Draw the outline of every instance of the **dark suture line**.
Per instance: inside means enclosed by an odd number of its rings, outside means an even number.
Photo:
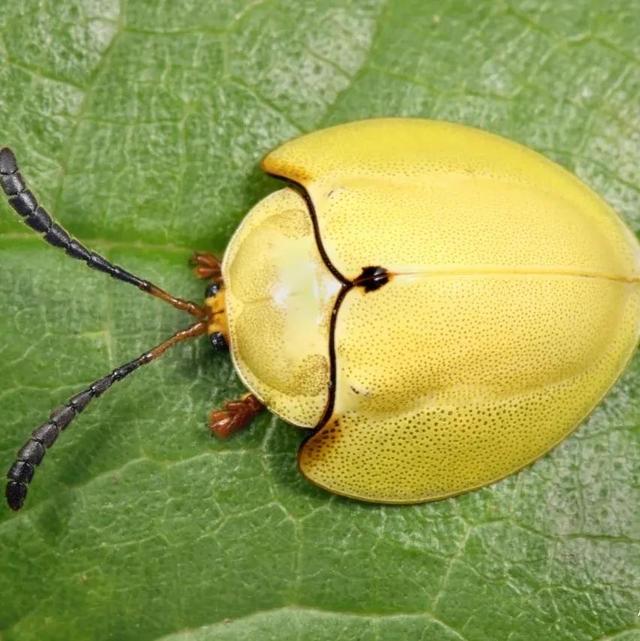
[[[177,332],[169,338],[152,349],[142,354],[137,358],[118,367],[105,376],[92,383],[89,387],[73,396],[63,405],[52,412],[48,420],[35,430],[29,439],[19,451],[13,464],[6,475],[8,479],[5,494],[9,507],[16,512],[24,503],[30,483],[34,475],[35,469],[41,462],[47,449],[51,447],[61,433],[87,406],[94,398],[98,398],[115,383],[123,379],[140,367],[154,361],[168,349],[179,342],[205,334],[207,326],[205,321],[199,321],[191,326]]]
[[[336,298],[331,314],[329,334],[329,349],[330,377],[328,389],[328,400],[323,414],[314,428],[311,436],[321,429],[332,416],[335,403],[337,376],[337,364],[335,344],[335,334],[338,312],[341,305],[346,295],[353,287],[352,285],[343,285],[340,290]]]
[[[335,404],[337,369],[335,342],[335,333],[338,311],[347,293],[354,287],[354,283],[342,275],[329,258],[322,242],[316,210],[312,200],[304,185],[287,177],[267,172],[271,176],[288,184],[298,193],[302,196],[306,204],[312,223],[316,245],[323,261],[328,269],[341,284],[340,288],[331,312],[329,335],[329,350],[330,378],[328,388],[328,397],[324,412],[316,425],[312,428],[309,435],[301,445],[319,431],[331,417]]]
[[[115,279],[133,285],[143,291],[168,303],[179,310],[186,312],[199,319],[206,319],[206,311],[195,303],[175,297],[147,280],[142,279],[119,266],[112,263],[99,254],[89,249],[72,236],[60,225],[49,214],[39,203],[34,194],[28,189],[25,181],[19,170],[14,153],[7,147],[0,149],[0,184],[11,206],[27,225],[42,235],[43,240],[55,247],[62,248],[69,257],[84,261],[90,268],[107,274]]]
[[[311,218],[317,247],[323,261],[329,270],[343,286],[351,286],[352,282],[340,273],[340,272],[333,264],[328,256],[321,238],[316,210],[313,202],[306,188],[300,183],[287,177],[267,172],[266,173],[270,176],[289,184],[304,200],[307,206]]]

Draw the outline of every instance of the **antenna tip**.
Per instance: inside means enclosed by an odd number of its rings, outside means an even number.
[[[9,506],[12,510],[17,511],[23,506],[27,493],[27,486],[23,483],[15,481],[8,481],[6,488],[5,495]]]
[[[3,147],[5,148],[0,149],[0,174],[9,175],[15,173],[17,170],[17,162],[14,153],[7,147]]]

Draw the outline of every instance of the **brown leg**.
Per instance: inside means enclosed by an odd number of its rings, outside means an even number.
[[[212,433],[220,438],[226,438],[232,434],[246,427],[257,414],[264,409],[264,405],[252,394],[247,394],[239,400],[231,401],[226,403],[222,409],[212,411],[209,416],[209,427]]]
[[[198,278],[208,280],[218,280],[221,276],[221,263],[219,259],[209,252],[194,252],[191,258],[190,262],[194,269],[193,271]]]

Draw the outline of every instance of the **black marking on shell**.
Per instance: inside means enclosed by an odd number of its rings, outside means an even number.
[[[353,286],[360,286],[364,288],[365,292],[370,292],[378,289],[389,282],[390,278],[388,270],[380,266],[368,266],[363,268],[361,273],[353,282]]]

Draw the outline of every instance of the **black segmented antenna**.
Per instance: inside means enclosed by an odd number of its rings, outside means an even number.
[[[45,241],[54,246],[64,249],[67,255],[85,262],[89,267],[105,273],[118,280],[131,284],[148,293],[197,318],[198,322],[187,328],[178,332],[151,350],[117,368],[68,400],[66,404],[53,411],[46,422],[36,429],[19,452],[7,475],[6,498],[11,509],[18,510],[22,507],[36,467],[42,460],[47,448],[51,447],[60,434],[93,399],[99,397],[115,383],[123,379],[138,368],[151,362],[176,343],[207,333],[208,313],[205,308],[183,299],[175,297],[150,282],[139,277],[112,263],[97,253],[88,249],[54,221],[45,209],[40,206],[35,196],[27,187],[24,179],[19,171],[15,156],[9,148],[1,148],[0,153],[0,184],[10,204],[28,226],[42,234]]]
[[[66,254],[76,259],[84,261],[89,267],[105,273],[118,280],[134,285],[143,291],[163,300],[171,305],[200,319],[206,318],[206,313],[203,308],[189,301],[175,297],[148,281],[138,277],[119,266],[112,263],[99,254],[88,249],[51,218],[49,214],[38,202],[35,196],[27,187],[24,179],[19,170],[14,153],[7,147],[0,149],[0,183],[10,205],[22,218],[25,223],[37,232],[43,234],[43,238],[47,243],[65,250]]]
[[[123,379],[138,368],[151,362],[159,357],[170,347],[177,343],[200,335],[206,332],[207,325],[206,321],[199,321],[189,327],[179,331],[159,345],[135,359],[115,369],[105,376],[97,380],[84,390],[73,396],[63,405],[52,412],[48,420],[35,430],[29,439],[17,454],[16,459],[7,474],[8,480],[5,493],[9,507],[16,511],[22,507],[28,491],[28,486],[32,479],[36,468],[42,460],[47,448],[51,447],[59,435],[86,407],[93,399],[99,397],[115,383]]]

